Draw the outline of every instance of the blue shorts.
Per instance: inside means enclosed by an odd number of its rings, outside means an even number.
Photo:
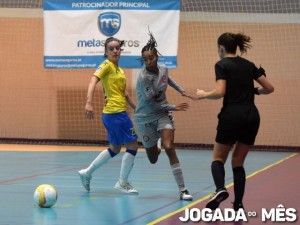
[[[121,145],[126,144],[133,141],[136,141],[138,137],[137,136],[135,132],[133,124],[131,120],[126,111],[123,112],[111,114],[106,114],[102,113],[102,121],[108,133],[108,140],[110,144],[117,145]]]

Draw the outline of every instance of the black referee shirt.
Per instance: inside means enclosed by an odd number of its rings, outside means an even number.
[[[258,69],[255,64],[241,57],[237,56],[238,57],[230,57],[224,58],[219,61],[215,64],[215,68],[216,80],[222,79],[226,81],[226,93],[223,100],[223,105],[234,104],[254,104],[254,80],[258,79],[262,75],[259,75]]]

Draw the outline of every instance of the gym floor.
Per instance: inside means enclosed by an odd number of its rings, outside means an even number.
[[[178,189],[172,174],[166,154],[163,151],[156,165],[150,165],[145,152],[141,149],[137,155],[134,167],[129,179],[133,186],[139,191],[139,195],[128,195],[121,193],[113,188],[119,176],[120,166],[123,152],[94,173],[91,183],[91,190],[88,194],[82,187],[77,171],[87,166],[99,153],[104,148],[95,147],[28,145],[6,145],[2,144],[0,152],[0,225],[121,225],[136,225],[157,224],[161,225],[172,224],[188,224],[180,221],[179,217],[184,216],[185,209],[203,209],[210,195],[214,190],[214,185],[210,170],[210,166],[212,154],[212,150],[188,150],[178,149],[177,151],[184,174],[186,186],[194,198],[193,201],[180,201]],[[298,172],[300,168],[298,153],[286,152],[276,152],[250,151],[245,166],[247,177],[246,191],[244,200],[245,212],[257,212],[256,217],[247,216],[248,222],[240,222],[234,224],[267,224],[262,221],[262,208],[270,209],[277,208],[280,204],[287,208],[300,209],[299,179]],[[55,186],[58,192],[58,200],[52,208],[40,208],[34,204],[33,194],[36,187],[46,183]],[[230,195],[228,199],[221,204],[221,209],[230,208],[233,197],[232,173],[229,159],[226,165],[226,183]],[[211,222],[208,224],[221,224],[224,222]],[[193,220],[188,222],[194,224]]]

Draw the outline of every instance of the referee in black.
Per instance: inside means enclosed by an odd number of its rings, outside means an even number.
[[[246,177],[244,166],[244,162],[251,146],[253,147],[260,123],[260,116],[254,102],[254,95],[269,94],[273,92],[274,88],[271,83],[267,80],[265,72],[262,67],[258,68],[250,61],[237,55],[238,46],[241,54],[246,53],[250,46],[251,38],[241,33],[223,33],[218,39],[217,43],[220,60],[215,65],[216,87],[211,91],[206,91],[198,89],[196,93],[199,99],[218,99],[223,98],[223,106],[218,116],[218,122],[217,131],[213,153],[213,159],[211,165],[212,174],[216,188],[216,192],[212,196],[206,206],[212,210],[218,208],[220,203],[229,197],[229,195],[225,187],[225,172],[224,165],[228,157],[229,152],[233,147],[232,160],[231,159],[234,181],[234,192],[235,196],[233,204],[234,210],[244,209],[243,204],[243,198],[245,189]],[[254,79],[260,86],[261,87],[254,87]]]

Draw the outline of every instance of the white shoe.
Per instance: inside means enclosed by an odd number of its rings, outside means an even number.
[[[85,169],[78,171],[78,173],[79,174],[83,187],[87,190],[85,191],[90,191],[90,182],[92,178],[92,176],[88,176],[86,170],[87,169]]]
[[[183,200],[189,201],[193,200],[192,194],[191,196],[186,188],[184,191],[180,191],[180,199]]]
[[[120,181],[116,181],[118,182],[116,183],[114,188],[128,194],[138,194],[138,191],[134,189],[132,185],[127,182],[124,184],[120,184]]]
[[[157,148],[160,149],[162,148],[161,138],[159,138],[157,142]]]

